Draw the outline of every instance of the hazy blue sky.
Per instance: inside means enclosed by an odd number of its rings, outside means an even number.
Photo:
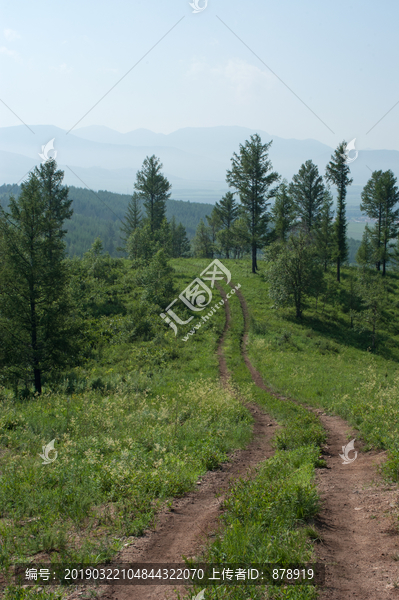
[[[108,0],[28,1],[1,1],[0,61],[1,67],[1,98],[26,124],[50,124],[69,129],[182,18],[174,28],[77,126],[104,125],[125,132],[142,127],[165,133],[188,126],[240,125],[262,130],[286,138],[313,138],[333,146],[343,139],[357,138],[357,149],[374,148],[399,149],[399,104],[367,135],[368,131],[399,101],[399,89],[397,77],[399,5],[398,1],[338,0],[332,2],[285,0],[278,2],[247,0],[209,0],[206,10],[194,15],[188,0]],[[0,102],[0,127],[17,125],[21,122]],[[269,70],[267,66],[322,120],[324,124]]]

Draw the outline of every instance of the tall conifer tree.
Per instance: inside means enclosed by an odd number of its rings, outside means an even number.
[[[17,379],[32,376],[35,389],[40,395],[42,388],[42,374],[64,366],[70,362],[73,352],[73,339],[76,332],[70,317],[70,305],[68,297],[68,274],[65,262],[65,245],[62,239],[65,233],[62,228],[64,220],[71,215],[67,194],[54,192],[62,190],[60,171],[56,171],[56,164],[52,163],[30,173],[28,181],[22,184],[19,198],[10,197],[8,212],[0,210],[0,241],[3,267],[0,273],[0,337],[10,341],[9,352],[3,358],[3,365]],[[42,177],[41,173],[47,174],[50,179],[55,173],[57,185],[53,187],[49,181]],[[43,181],[47,181],[48,187],[44,186]]]
[[[373,172],[371,177],[363,189],[362,194],[362,202],[360,206],[361,210],[369,217],[375,220],[375,224],[370,232],[372,241],[375,251],[375,257],[377,270],[380,270],[382,264],[382,275],[386,274],[386,264],[390,257],[389,246],[391,240],[396,238],[398,234],[398,229],[399,209],[395,208],[399,201],[399,191],[396,184],[397,180],[392,171],[390,170],[384,172],[380,170]]]
[[[287,181],[283,180],[277,191],[274,204],[271,210],[272,219],[274,227],[274,237],[284,242],[286,241],[289,233],[295,222],[297,214],[291,195],[289,194]]]
[[[277,188],[272,188],[273,184],[277,183],[280,177],[277,172],[272,171],[272,164],[267,154],[273,141],[263,145],[259,134],[254,134],[243,144],[239,144],[239,154],[233,153],[231,169],[227,171],[226,180],[230,187],[234,187],[239,196],[245,217],[251,242],[252,264],[252,274],[257,272],[257,252],[259,248],[263,247],[266,241],[268,232],[268,224],[270,216],[268,212],[269,200],[275,195]]]
[[[125,246],[128,239],[133,232],[141,225],[142,217],[140,207],[140,200],[138,192],[134,192],[128,204],[127,211],[124,218],[123,222],[120,228],[122,232],[122,239]]]
[[[344,141],[339,144],[326,168],[326,179],[331,183],[337,187],[337,203],[336,218],[334,222],[334,248],[333,257],[336,262],[337,274],[337,281],[340,282],[340,272],[341,264],[347,260],[348,254],[348,247],[346,233],[347,229],[346,206],[346,201],[347,187],[352,184],[353,179],[349,177],[350,171],[345,153],[347,144]]]
[[[145,157],[143,164],[142,169],[137,172],[134,187],[143,203],[146,211],[146,215],[150,228],[151,234],[160,229],[166,214],[166,200],[170,199],[171,191],[171,185],[167,179],[161,172],[163,166],[158,158],[154,155]]]

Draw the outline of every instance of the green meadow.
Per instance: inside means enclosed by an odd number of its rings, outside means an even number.
[[[224,348],[232,379],[229,391],[220,386],[216,350],[226,318],[220,309],[185,343],[181,338],[192,326],[179,327],[177,338],[156,312],[149,314],[156,334],[135,341],[127,330],[131,314],[128,262],[121,259],[107,265],[114,275],[103,278],[97,298],[98,318],[88,313],[86,326],[92,341],[92,350],[78,366],[45,383],[41,397],[32,393],[19,394],[4,385],[0,390],[0,567],[7,578],[12,564],[31,560],[98,563],[108,561],[155,522],[157,510],[174,497],[184,495],[207,470],[217,469],[232,450],[246,446],[251,437],[252,418],[244,403],[255,401],[281,425],[274,441],[275,455],[249,476],[234,482],[225,500],[220,532],[206,550],[205,559],[214,562],[278,562],[286,564],[315,559],[314,545],[318,538],[311,522],[320,505],[314,481],[315,468],[323,466],[318,451],[326,436],[318,421],[301,403],[318,407],[349,420],[369,447],[388,449],[386,475],[398,479],[399,453],[398,435],[399,397],[397,275],[387,273],[387,307],[378,328],[376,349],[371,351],[370,332],[352,329],[347,304],[352,269],[344,268],[340,287],[329,274],[326,296],[308,300],[302,320],[297,320],[292,308],[274,309],[263,274],[263,262],[259,261],[259,274],[252,276],[248,260],[223,260],[246,300],[251,314],[248,350],[250,359],[270,387],[294,400],[281,401],[254,386],[240,352],[244,323],[237,295],[230,300],[232,320]],[[172,259],[174,299],[210,263],[209,259]],[[206,598],[240,600],[263,598],[264,590],[239,586],[228,590],[214,587]],[[271,586],[268,598],[310,600],[318,596],[314,586],[300,586],[288,589]],[[47,600],[62,597],[63,591],[36,592],[10,586],[4,592],[6,600],[32,598]],[[57,458],[49,464],[42,464],[42,447],[54,439]],[[212,305],[221,298],[215,289]]]

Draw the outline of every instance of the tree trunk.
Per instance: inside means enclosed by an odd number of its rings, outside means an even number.
[[[256,244],[252,244],[252,273],[256,274],[257,266],[256,253],[257,249]]]
[[[340,257],[338,257],[337,260],[337,281],[340,282]]]
[[[301,293],[299,292],[297,293],[296,293],[294,297],[295,299],[296,314],[296,318],[302,318],[301,301]]]
[[[35,391],[39,393],[40,394],[42,393],[41,380],[41,370],[36,368],[34,368],[34,379]]]
[[[386,262],[385,257],[382,262],[383,265],[382,276],[385,276],[386,274]]]
[[[32,357],[32,361],[34,376],[34,380],[35,392],[41,394],[42,390],[41,385],[41,371],[39,367],[37,339],[36,309],[35,301],[32,297],[30,302],[31,320],[31,331]]]

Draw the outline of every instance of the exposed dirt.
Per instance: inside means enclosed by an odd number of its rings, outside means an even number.
[[[376,468],[385,460],[385,453],[369,452],[361,452],[362,444],[355,441],[355,449],[358,453],[355,461],[345,465],[339,455],[343,453],[341,448],[351,439],[355,438],[355,434],[344,420],[339,418],[322,414],[320,418],[329,435],[325,450],[328,469],[318,469],[317,480],[323,504],[323,508],[317,521],[317,528],[323,540],[317,547],[317,554],[326,565],[326,583],[320,600],[340,600],[344,598],[353,597],[363,600],[381,600],[399,598],[399,577],[399,537],[397,527],[398,523],[398,485],[385,485]],[[351,459],[355,456],[353,451],[348,454]]]
[[[228,462],[216,471],[206,473],[198,484],[197,489],[182,498],[173,501],[171,510],[166,508],[159,514],[156,528],[137,539],[119,554],[111,566],[129,563],[182,563],[182,556],[190,557],[197,556],[218,527],[218,518],[221,513],[220,505],[232,479],[242,476],[259,463],[272,455],[273,451],[270,442],[278,426],[255,404],[246,405],[254,417],[253,439],[245,449],[232,453]],[[126,585],[120,586],[102,587],[100,591],[102,600],[162,600],[166,598],[175,598],[174,589],[183,589],[170,586],[148,586]],[[218,351],[220,375],[223,384],[228,385],[229,374],[223,354],[222,347],[230,322],[230,313],[224,289],[220,288],[220,292],[225,301],[226,313],[226,325],[220,341]],[[81,598],[82,588],[78,588],[68,599]]]
[[[265,384],[261,375],[254,367],[250,361],[246,349],[248,341],[249,324],[250,320],[249,310],[244,297],[239,289],[236,292],[240,302],[244,320],[244,331],[241,350],[244,361],[251,374],[254,383],[260,388],[278,398],[282,400],[286,400],[286,397],[273,391],[272,389]],[[235,287],[230,283],[231,288]]]
[[[353,597],[362,600],[384,600],[399,597],[399,546],[399,536],[396,526],[399,522],[398,486],[384,484],[376,468],[385,459],[385,453],[362,452],[362,444],[356,441],[357,458],[350,464],[342,464],[342,446],[357,436],[341,418],[326,415],[322,410],[306,407],[317,413],[328,433],[328,440],[323,452],[328,468],[317,470],[317,481],[323,505],[315,525],[322,539],[316,546],[316,554],[326,565],[326,583],[321,591],[320,600],[342,600]],[[277,425],[255,405],[248,406],[255,419],[253,442],[245,450],[235,452],[220,470],[208,473],[203,477],[197,490],[173,502],[172,511],[166,509],[161,513],[155,530],[149,532],[119,554],[114,564],[137,562],[172,563],[181,562],[181,557],[198,555],[207,540],[217,528],[221,501],[231,479],[245,473],[252,466],[272,455],[270,442]],[[102,600],[161,600],[175,597],[171,586],[116,586],[105,590]],[[249,325],[249,312],[243,295],[237,290],[244,316],[245,330],[242,347],[243,357],[255,384],[284,401],[286,397],[276,393],[267,386],[248,358],[246,350]],[[226,301],[226,325],[218,350],[221,381],[227,386],[229,376],[222,349],[223,342],[230,323],[228,304]]]
[[[322,542],[316,546],[316,553],[326,566],[326,582],[320,594],[320,600],[342,600],[352,597],[364,600],[386,600],[399,597],[399,550],[398,519],[399,513],[397,485],[385,485],[377,470],[378,465],[384,461],[385,453],[361,452],[362,444],[355,442],[355,449],[358,453],[355,461],[345,465],[339,455],[343,453],[342,447],[357,436],[347,423],[338,417],[330,416],[318,409],[307,407],[317,413],[329,435],[324,452],[328,468],[317,470],[317,481],[323,506],[316,523]],[[259,372],[252,366],[246,352],[249,322],[249,312],[244,297],[238,289],[238,295],[244,316],[245,332],[243,339],[243,356],[255,383],[261,388],[283,400],[284,396],[277,394],[265,384]],[[348,458],[355,458],[352,451]]]

